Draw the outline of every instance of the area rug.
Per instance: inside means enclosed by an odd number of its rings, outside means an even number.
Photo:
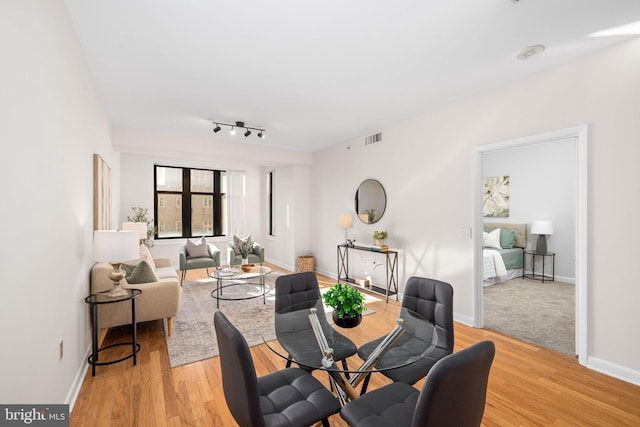
[[[518,278],[484,288],[484,327],[489,329],[563,353],[575,357],[575,285],[559,282],[540,282]]]
[[[171,337],[166,335],[166,339],[171,368],[195,362],[219,355],[213,320],[213,316],[216,311],[216,300],[211,296],[211,292],[215,287],[215,280],[204,279],[196,282],[184,282],[181,307],[180,311],[173,321],[173,333]],[[266,284],[272,289],[266,296],[266,305],[261,297],[236,301],[220,300],[220,309],[240,331],[250,346],[260,345],[264,342],[263,334],[267,340],[275,339],[272,316],[274,312],[275,300],[275,280],[282,274],[273,272],[266,276]],[[255,285],[240,285],[224,289],[224,297],[241,297],[261,294],[260,286]],[[367,310],[363,315],[372,314],[373,310]],[[367,296],[368,301],[373,297]]]

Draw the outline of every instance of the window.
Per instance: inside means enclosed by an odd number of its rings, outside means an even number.
[[[199,236],[220,236],[225,235],[226,220],[225,216],[226,208],[226,171],[164,166],[156,165],[154,170],[155,186],[155,220],[158,231],[155,238],[179,238]]]
[[[269,171],[267,176],[268,208],[268,235],[275,236],[275,231],[274,208],[274,179],[275,171]]]

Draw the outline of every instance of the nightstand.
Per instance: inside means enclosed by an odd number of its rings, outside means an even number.
[[[543,253],[539,253],[533,250],[525,250],[524,253],[523,278],[541,281],[543,283],[546,281],[555,281],[555,253],[551,252]],[[542,274],[537,274],[535,268],[536,257],[540,257],[542,262]],[[525,269],[527,256],[529,256],[531,260],[531,274],[525,274]],[[546,258],[551,258],[551,275],[545,273]]]

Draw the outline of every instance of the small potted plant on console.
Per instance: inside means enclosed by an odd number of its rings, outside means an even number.
[[[323,300],[325,304],[333,309],[333,320],[336,325],[341,327],[348,328],[354,327],[360,324],[362,320],[362,313],[364,310],[364,296],[361,292],[347,284],[337,283],[323,294]]]

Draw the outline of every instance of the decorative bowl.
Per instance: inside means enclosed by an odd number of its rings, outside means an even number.
[[[254,265],[255,264],[245,264],[241,266],[242,269],[245,273],[251,271],[253,269]]]

